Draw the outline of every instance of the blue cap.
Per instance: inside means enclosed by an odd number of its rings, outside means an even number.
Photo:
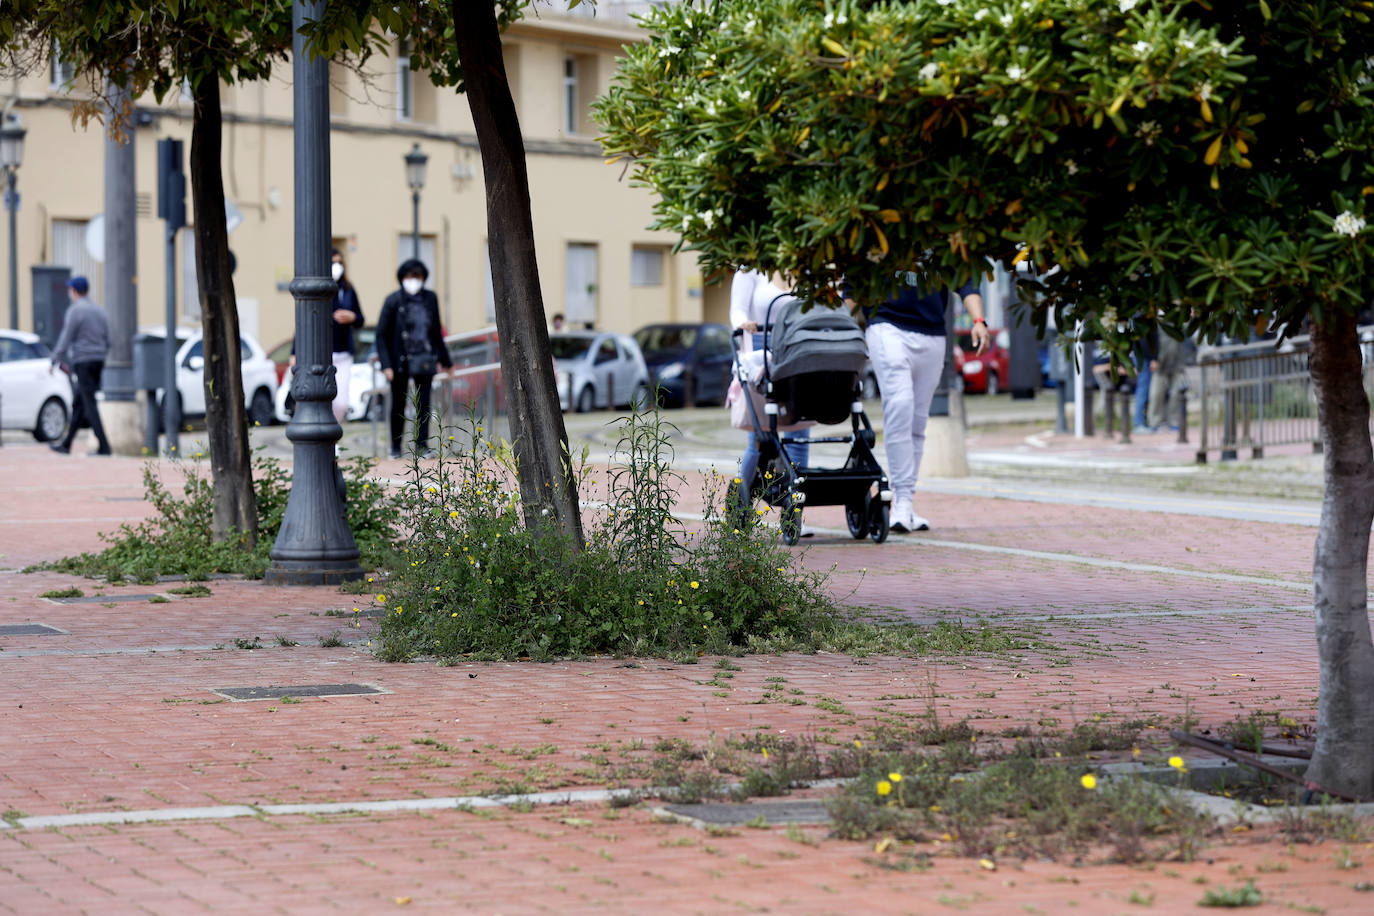
[[[89,284],[86,277],[79,275],[71,278],[66,285],[82,296],[87,295],[89,288]]]

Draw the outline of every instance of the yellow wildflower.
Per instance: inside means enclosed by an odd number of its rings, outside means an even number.
[[[1084,774],[1079,781],[1084,789],[1092,790],[1097,787],[1097,778],[1092,774]]]
[[[1170,757],[1168,761],[1169,766],[1179,770],[1183,770],[1185,766],[1183,759],[1179,756],[1175,755]]]
[[[899,772],[893,772],[888,775],[888,780],[895,784],[901,782],[903,778],[902,774]]]
[[[690,582],[690,588],[694,589],[698,589],[700,585],[698,581],[694,580]]]

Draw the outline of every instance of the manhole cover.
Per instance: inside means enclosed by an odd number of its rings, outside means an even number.
[[[294,698],[382,694],[388,692],[376,686],[361,684],[322,684],[316,685],[232,687],[226,688],[213,688],[212,692],[232,700],[248,701],[253,700],[273,700],[288,697]]]
[[[28,623],[30,624],[0,624],[0,636],[60,635],[70,635],[65,631],[48,625]]]
[[[54,598],[46,599],[60,605],[91,604],[124,603],[138,602],[147,603],[150,599],[163,596],[152,593],[134,594],[127,594],[121,593],[115,595],[93,596],[62,598]]]
[[[831,819],[824,802],[817,800],[795,800],[791,801],[767,801],[740,803],[671,804],[663,806],[663,810],[677,817],[712,825],[739,826],[761,820],[769,824],[804,823],[826,823]]]

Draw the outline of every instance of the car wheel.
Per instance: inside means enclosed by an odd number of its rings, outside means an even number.
[[[583,388],[580,393],[577,402],[577,412],[582,413],[591,412],[594,408],[595,394],[592,386],[588,385]]]
[[[271,397],[268,391],[260,388],[253,394],[248,410],[248,418],[251,424],[262,426],[270,425],[274,418],[274,411]]]
[[[985,393],[990,396],[996,396],[999,392],[999,386],[998,377],[995,372],[988,371],[985,389]]]
[[[58,441],[66,431],[68,419],[68,414],[66,406],[59,397],[50,397],[41,407],[33,434],[38,441]]]

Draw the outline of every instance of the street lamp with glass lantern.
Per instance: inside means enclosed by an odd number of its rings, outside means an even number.
[[[407,183],[412,193],[413,213],[413,230],[412,235],[413,257],[418,260],[420,255],[419,200],[425,181],[428,156],[420,150],[419,143],[414,143],[412,149],[404,157]]]
[[[18,169],[22,163],[25,132],[20,116],[16,113],[8,113],[0,130],[0,166],[4,171],[6,178],[5,207],[9,214],[9,287],[10,327],[17,331],[19,326],[16,216],[19,203],[16,187]]]

